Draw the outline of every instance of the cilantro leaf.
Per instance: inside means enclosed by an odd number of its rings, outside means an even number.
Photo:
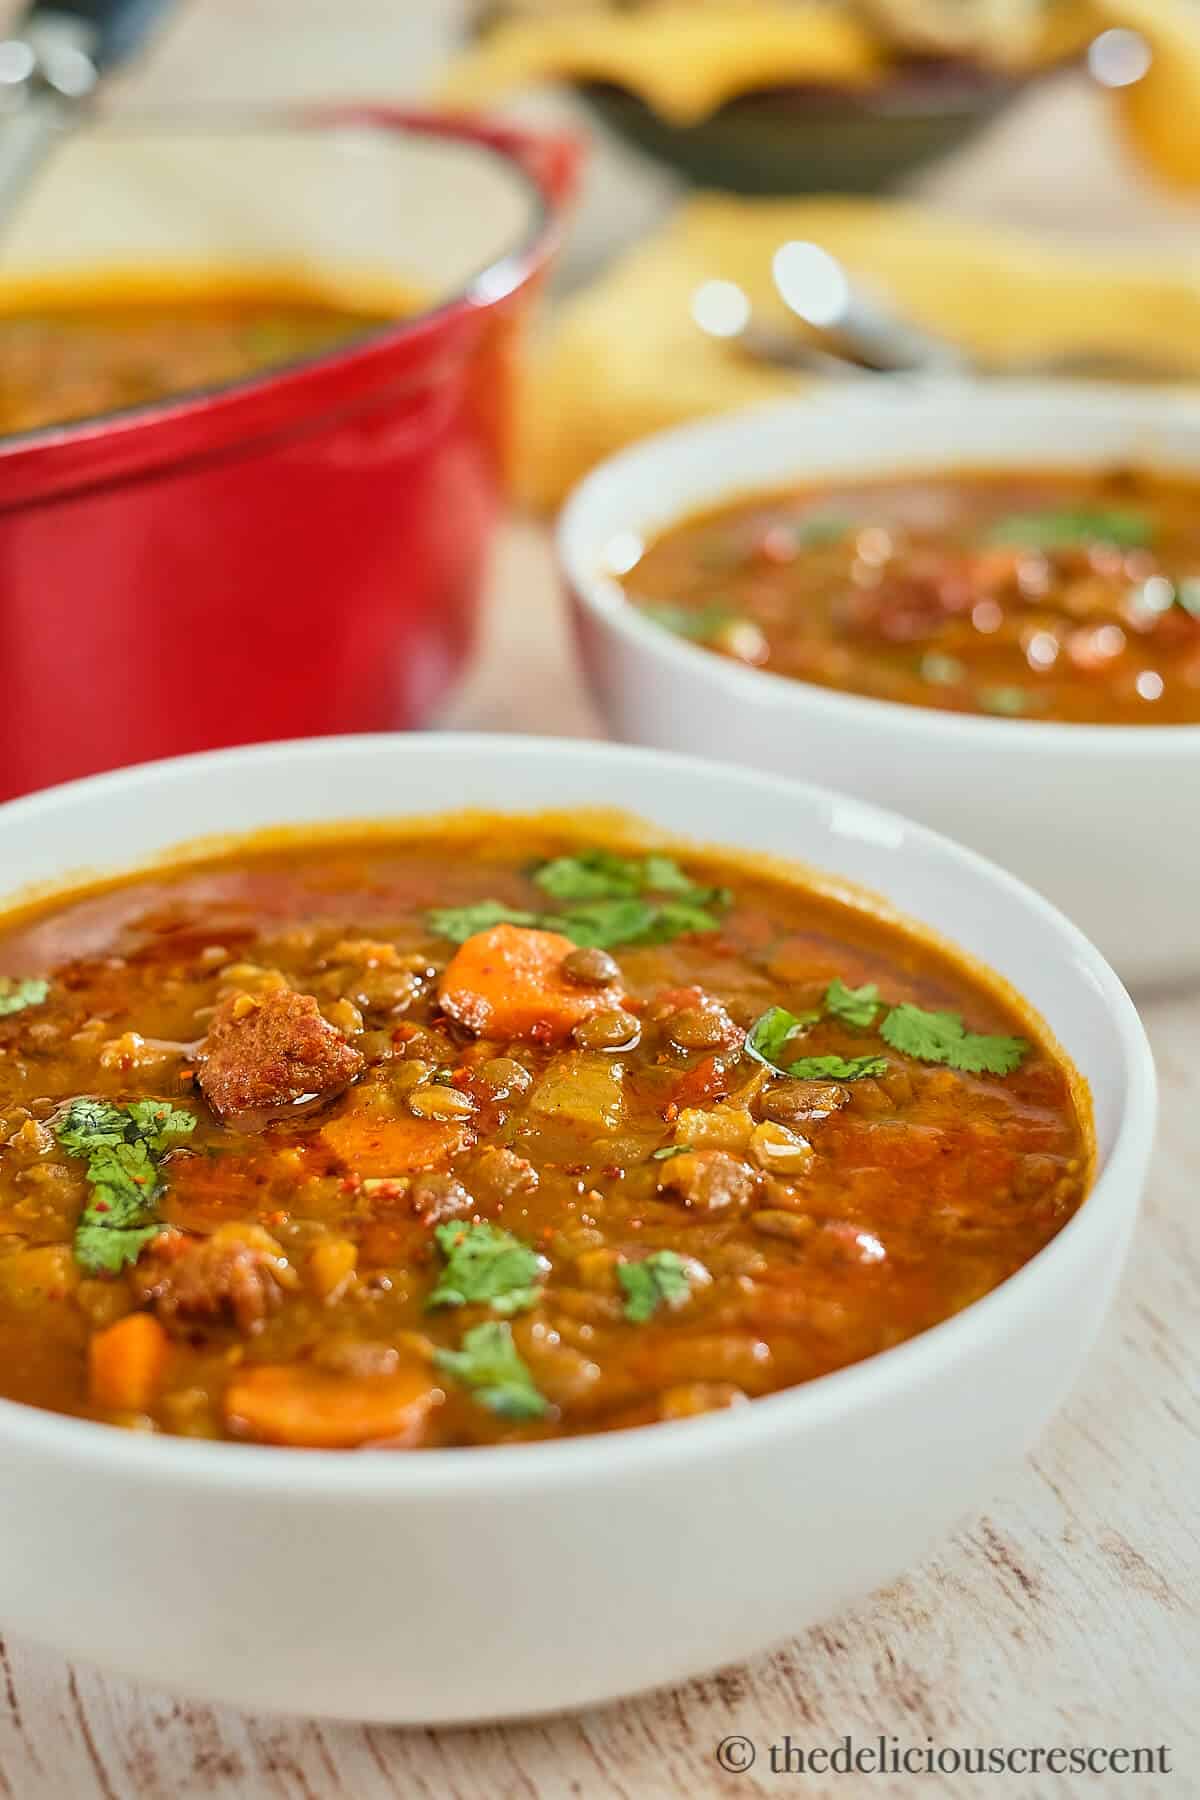
[[[621,944],[661,944],[688,932],[717,930],[720,920],[713,914],[731,904],[727,889],[696,886],[672,858],[660,853],[631,858],[598,847],[548,861],[535,871],[532,879],[553,898],[567,903],[561,912],[535,913],[488,899],[468,906],[431,911],[425,920],[431,930],[459,944],[478,932],[502,923],[561,932],[582,947],[611,948]],[[661,901],[646,897],[656,894],[669,896]]]
[[[488,1321],[466,1332],[459,1351],[437,1349],[434,1358],[436,1365],[471,1389],[476,1401],[504,1418],[523,1420],[543,1417],[549,1409],[549,1404],[536,1388],[530,1371],[515,1348],[510,1325],[505,1321]]]
[[[960,1015],[942,1011],[928,1011],[910,1003],[902,1003],[889,1011],[881,1027],[881,1036],[894,1048],[919,1060],[941,1064],[966,1073],[1006,1075],[1018,1068],[1029,1047],[1027,1040],[1019,1037],[982,1035],[968,1032]]]
[[[873,1024],[881,1004],[878,987],[874,984],[866,984],[857,988],[850,988],[838,977],[828,985],[824,999],[825,1012],[851,1027],[866,1028]]]
[[[835,1053],[802,1058],[788,1065],[787,1073],[799,1079],[822,1079],[849,1081],[886,1074],[888,1068],[887,1057],[866,1055],[847,1059]]]
[[[548,916],[543,922],[547,927],[558,930],[582,947],[610,948],[619,945],[646,941],[645,935],[653,925],[657,911],[650,903],[635,897],[591,901],[574,906],[562,914]]]
[[[49,993],[49,983],[40,979],[26,979],[0,978],[0,1017],[9,1016],[26,1009],[40,1005],[45,1001]]]
[[[691,1290],[688,1266],[684,1258],[672,1249],[655,1251],[640,1261],[619,1264],[617,1270],[618,1280],[625,1294],[624,1315],[630,1322],[643,1323],[650,1319],[662,1304],[674,1309],[686,1302]]]
[[[536,870],[533,876],[535,883],[554,898],[569,901],[584,901],[625,897],[638,894],[644,885],[641,862],[598,847],[551,860]]]
[[[695,1146],[680,1143],[661,1146],[651,1153],[651,1160],[662,1161],[670,1159],[678,1155],[692,1152]]]
[[[1145,546],[1152,538],[1152,521],[1145,513],[1131,509],[1049,509],[1008,515],[996,521],[986,532],[987,543],[1047,550],[1077,547],[1099,542],[1126,548]]]
[[[710,902],[697,898],[664,902],[651,908],[652,916],[643,930],[632,942],[645,945],[666,943],[679,936],[695,932],[704,933],[718,930],[720,923],[709,908]],[[708,893],[716,895],[718,890],[697,890],[697,895]]]
[[[819,1014],[796,1015],[784,1008],[776,1006],[769,1009],[754,1022],[745,1038],[745,1048],[752,1058],[778,1071],[785,1069],[782,1059],[785,1046],[792,1036],[814,1022]]]
[[[81,1097],[72,1101],[52,1126],[60,1146],[70,1154],[86,1158],[90,1191],[76,1228],[73,1253],[86,1273],[115,1273],[136,1260],[142,1249],[161,1229],[158,1202],[166,1188],[158,1169],[162,1156],[194,1130],[196,1120],[192,1114],[163,1101],[143,1100],[122,1107],[97,1098]]]
[[[91,1274],[101,1269],[115,1274],[128,1262],[135,1261],[143,1246],[162,1229],[156,1204],[165,1187],[144,1141],[99,1148],[89,1158],[88,1177],[92,1190],[77,1229],[74,1248],[77,1259]]]
[[[852,528],[852,522],[848,517],[829,513],[815,513],[788,523],[786,527],[798,548],[809,548],[829,545],[841,541]]]
[[[61,1147],[72,1154],[86,1157],[100,1148],[126,1141],[127,1125],[126,1115],[119,1107],[101,1100],[89,1098],[76,1098],[53,1124],[55,1135]]]
[[[150,1100],[130,1102],[125,1109],[139,1137],[156,1153],[162,1154],[175,1146],[176,1141],[191,1135],[196,1125],[196,1116],[184,1110],[172,1107],[169,1102]]]
[[[509,1232],[489,1224],[449,1222],[436,1227],[434,1235],[446,1259],[446,1266],[426,1303],[429,1308],[487,1303],[498,1313],[509,1315],[535,1305],[541,1291],[539,1276],[549,1267],[544,1258]]]
[[[486,899],[476,903],[459,907],[431,910],[426,916],[426,925],[433,932],[459,945],[478,932],[506,923],[535,928],[543,923],[539,915],[510,906],[493,899]]]
[[[636,610],[655,624],[677,636],[696,642],[707,642],[738,616],[730,608],[719,602],[693,607],[667,602],[639,599],[634,602]]]
[[[1029,691],[1017,685],[1000,685],[979,689],[977,695],[978,704],[984,712],[1003,717],[1019,717],[1030,710],[1033,700]]]
[[[127,1265],[135,1264],[143,1248],[161,1232],[163,1226],[157,1221],[143,1226],[113,1226],[107,1219],[95,1220],[84,1216],[78,1225],[73,1242],[74,1254],[81,1267],[89,1274],[106,1273],[116,1275]]]

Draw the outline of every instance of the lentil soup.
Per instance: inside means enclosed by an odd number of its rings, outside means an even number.
[[[896,479],[845,482],[747,497],[684,520],[652,542],[623,580],[627,597],[644,615],[676,634],[737,662],[844,692],[911,705],[1007,718],[1129,726],[1200,724],[1200,483],[1153,470],[1123,468],[1094,473],[1053,471],[932,472]]]
[[[298,839],[265,838],[11,911],[0,923],[0,1392],[8,1398],[137,1430],[318,1448],[484,1445],[635,1426],[741,1404],[885,1350],[974,1302],[1036,1255],[1083,1202],[1091,1169],[1086,1096],[1052,1045],[1001,986],[867,905],[746,860],[622,840],[605,847],[560,819],[503,817]]]

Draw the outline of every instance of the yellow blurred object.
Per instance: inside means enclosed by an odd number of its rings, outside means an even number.
[[[589,468],[621,446],[647,433],[694,417],[803,392],[804,378],[756,362],[734,345],[709,338],[693,321],[689,307],[699,285],[714,278],[737,282],[766,321],[786,325],[790,319],[774,291],[770,265],[776,248],[790,239],[817,239],[866,282],[875,284],[918,322],[945,333],[986,358],[1037,358],[1059,351],[1103,351],[1177,362],[1200,373],[1200,258],[1162,261],[1059,248],[1034,238],[963,221],[914,206],[869,200],[747,201],[704,195],[680,209],[662,235],[632,251],[595,284],[564,304],[531,372],[524,412],[521,475],[524,496],[540,507],[554,506]]]
[[[1150,53],[1149,67],[1139,79],[1114,91],[1113,99],[1125,129],[1134,147],[1164,181],[1179,188],[1194,189],[1200,185],[1200,7],[1195,0],[1100,0],[1099,9],[1105,26],[1134,30],[1144,39]]]
[[[485,106],[523,87],[556,78],[613,83],[639,96],[665,120],[682,127],[707,118],[729,99],[758,87],[811,82],[849,87],[869,86],[884,65],[875,35],[835,5],[764,4],[761,10],[737,8],[674,9],[525,20],[502,24],[454,64],[438,98],[452,109]]]
[[[865,88],[885,79],[905,47],[880,18],[823,0],[763,0],[757,5],[731,0],[729,4],[661,6],[635,12],[589,12],[502,21],[453,64],[438,97],[446,107],[470,109],[488,105],[522,88],[553,80],[611,83],[639,97],[665,121],[680,127],[698,124],[740,94],[794,84]],[[1035,70],[1079,53],[1094,28],[1091,0],[1056,0],[1038,26],[1023,18],[1002,34],[991,19],[977,55],[992,66]],[[889,14],[903,14],[896,0],[888,0]]]

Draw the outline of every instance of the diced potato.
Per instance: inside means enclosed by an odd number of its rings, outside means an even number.
[[[80,1272],[70,1245],[60,1244],[37,1246],[0,1259],[0,1293],[7,1302],[17,1306],[40,1306],[45,1300],[63,1299],[73,1296],[79,1284]]]
[[[675,1142],[697,1148],[713,1148],[740,1152],[748,1148],[754,1128],[754,1121],[749,1112],[740,1107],[719,1105],[708,1109],[684,1108],[675,1120],[674,1130]]]
[[[310,1287],[319,1299],[332,1303],[343,1294],[353,1278],[357,1262],[357,1246],[347,1238],[330,1238],[317,1244],[308,1259],[307,1276]]]
[[[552,1062],[534,1088],[529,1104],[531,1113],[586,1131],[597,1132],[615,1129],[621,1123],[624,1107],[622,1065],[602,1053],[574,1052],[561,1056]]]

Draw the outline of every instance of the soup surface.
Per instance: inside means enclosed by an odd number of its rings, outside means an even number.
[[[660,625],[734,660],[820,685],[888,701],[1017,719],[1131,725],[1200,723],[1200,483],[1124,468],[1090,475],[1046,471],[942,474],[804,489],[749,498],[684,521],[653,542],[625,579],[629,599]]]
[[[355,335],[394,319],[396,311],[369,310],[324,298],[298,284],[231,279],[222,285],[156,291],[154,287],[49,292],[39,304],[17,308],[0,293],[0,435],[106,414],[191,390],[220,386],[274,366],[325,351]]]
[[[448,821],[435,832],[263,843],[10,915],[0,931],[0,1394],[140,1430],[316,1447],[470,1445],[608,1430],[732,1406],[882,1351],[972,1303],[1034,1256],[1082,1203],[1091,1147],[1073,1076],[1009,1002],[943,952],[846,900],[703,854],[599,850],[560,820]]]

